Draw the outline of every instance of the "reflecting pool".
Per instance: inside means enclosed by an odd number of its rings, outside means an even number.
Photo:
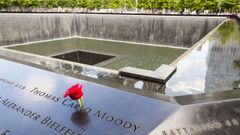
[[[185,95],[203,93],[208,93],[229,90],[240,88],[240,28],[239,23],[235,20],[227,20],[224,24],[219,27],[216,32],[205,41],[201,46],[196,48],[186,56],[177,63],[178,70],[176,74],[171,78],[167,84],[165,91],[166,95],[173,96]]]
[[[104,85],[115,87],[115,83],[122,86],[127,86],[131,88],[135,88],[139,91],[149,91],[164,94],[170,96],[174,96],[189,95],[203,93],[209,93],[236,89],[240,89],[240,27],[238,21],[231,19],[227,19],[213,34],[209,34],[207,38],[206,38],[192,50],[175,62],[174,65],[177,66],[177,73],[167,82],[166,86],[157,83],[144,81],[136,79],[119,76],[116,70],[117,70],[125,66],[129,66],[153,70],[157,69],[162,64],[171,64],[188,49],[182,48],[163,46],[153,46],[134,43],[119,42],[73,37],[72,38],[38,42],[39,43],[31,43],[20,45],[8,46],[7,49],[0,50],[1,55],[33,63],[62,73],[69,72],[80,77],[81,75],[93,78],[99,80],[105,80]],[[55,59],[49,59],[50,57],[73,51],[84,51],[110,55],[115,57],[111,61],[100,65],[95,65],[114,70],[102,72],[102,68],[98,72],[98,69],[85,68],[85,66],[77,65],[64,61],[59,61]],[[20,52],[30,52],[32,56],[28,54]],[[20,51],[18,54],[15,50]],[[48,57],[37,56],[42,55]]]
[[[11,49],[47,56],[50,56],[66,52],[77,50],[83,50],[92,51],[97,53],[108,54],[112,54],[116,56],[119,56],[118,59],[108,63],[109,64],[104,64],[104,67],[112,69],[119,69],[126,66],[130,66],[140,68],[146,69],[153,70],[157,69],[161,64],[170,64],[188,49],[181,48],[177,48],[157,46],[143,45],[118,42],[107,41],[97,40],[78,38],[71,38],[69,39],[57,40],[53,41],[37,43],[32,44],[9,47]]]

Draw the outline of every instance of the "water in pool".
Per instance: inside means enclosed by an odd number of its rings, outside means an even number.
[[[174,76],[167,82],[166,95],[175,96],[196,94],[203,93],[210,93],[215,92],[226,91],[236,89],[240,89],[240,26],[240,22],[233,20],[227,20],[224,24],[220,26],[214,34],[205,40],[200,46],[196,48],[185,57],[180,60],[176,65],[178,70]]]
[[[129,43],[117,42],[98,40],[78,38],[74,38],[64,39],[45,42],[33,43],[25,45],[12,46],[8,48],[12,49],[46,56],[53,56],[58,54],[62,54],[66,52],[69,52],[77,50],[81,50],[99,53],[115,55],[118,58],[114,60],[101,66],[111,69],[115,69],[117,70],[123,67],[128,66],[146,69],[153,70],[157,69],[161,64],[170,64],[188,49],[181,48],[174,48],[158,46],[141,45]]]

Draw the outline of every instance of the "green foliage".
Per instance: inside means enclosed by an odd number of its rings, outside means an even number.
[[[121,7],[120,3],[121,5],[121,0],[109,0],[107,6],[109,8],[113,9],[117,9]]]
[[[134,5],[133,1],[129,0],[121,0],[121,6],[127,9],[130,9],[134,7]]]
[[[8,1],[8,5],[15,6],[13,7],[28,8],[35,8],[40,7],[41,3],[41,1],[39,0],[10,0],[12,1],[8,0],[4,0],[4,1]]]
[[[4,9],[10,7],[11,6],[11,2],[8,0],[0,0],[0,9]]]
[[[173,11],[177,11],[178,7],[177,6],[178,1],[176,0],[169,0],[169,9]]]
[[[170,5],[169,0],[156,0],[154,3],[154,8],[160,10],[165,9],[169,9]]]
[[[102,0],[88,0],[88,3],[87,8],[92,9],[100,9],[102,6]]]
[[[191,11],[196,11],[196,12],[198,15],[200,11],[204,9],[203,8],[204,2],[203,4],[202,0],[194,0],[191,5],[191,7],[189,7]]]
[[[218,0],[204,0],[203,5],[203,9],[209,10],[211,12],[219,10],[219,9],[218,5],[220,1]]]
[[[48,8],[49,9],[58,7],[58,1],[56,0],[43,0],[43,4],[42,2],[43,7]]]
[[[138,7],[139,8],[143,8],[148,10],[153,9],[154,9],[155,4],[155,0],[139,0]]]
[[[177,11],[178,11],[182,14],[183,13],[185,9],[190,9],[191,7],[191,5],[193,0],[178,0],[177,7]]]
[[[239,9],[240,1],[238,0],[220,0],[219,4],[219,8],[220,7],[226,10],[227,11],[231,12],[235,12],[239,11]]]
[[[0,9],[6,9],[10,7],[19,7],[20,9],[25,8],[25,9],[32,8],[46,8],[48,9],[60,7],[65,8],[80,8],[89,9],[91,10],[104,8],[107,9],[117,9],[121,8],[124,9],[128,9],[135,8],[137,4],[137,8],[142,9],[142,8],[146,10],[161,10],[166,9],[179,12],[182,13],[187,9],[190,11],[195,11],[198,13],[205,11],[203,10],[208,10],[211,12],[218,12],[221,8],[221,11],[234,12],[236,12],[235,13],[240,11],[240,0],[138,0],[138,5],[135,0],[0,0]]]
[[[87,3],[88,0],[76,0],[76,5],[74,6],[81,8],[86,8],[88,6]]]

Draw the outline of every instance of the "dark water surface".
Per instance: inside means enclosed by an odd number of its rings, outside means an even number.
[[[35,43],[27,45],[8,47],[11,49],[38,54],[46,56],[50,56],[65,52],[76,50],[85,50],[97,52],[105,54],[111,54],[116,55],[120,57],[119,59],[104,66],[104,67],[112,69],[119,69],[125,66],[129,66],[146,69],[154,70],[158,68],[162,64],[170,64],[188,49],[170,48],[168,47],[150,46],[141,45],[125,43],[118,42],[104,41],[86,39],[76,38],[70,38],[72,39],[67,39],[51,41],[49,42]]]

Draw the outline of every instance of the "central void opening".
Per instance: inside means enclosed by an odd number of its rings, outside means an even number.
[[[55,40],[51,41],[46,41],[36,43],[32,43],[23,45],[11,46],[7,48],[11,49],[42,55],[70,61],[75,62],[88,64],[106,68],[118,70],[126,66],[128,66],[145,69],[151,70],[155,70],[163,64],[170,64],[186,51],[188,49],[182,48],[176,48],[165,46],[158,46],[142,45],[135,43],[117,42],[101,40],[87,39],[75,37],[72,38]]]
[[[116,56],[111,55],[101,54],[101,53],[85,51],[81,50],[76,50],[78,51],[66,52],[68,53],[59,54],[51,57],[59,59],[66,60],[74,62],[86,64],[91,65],[101,64],[100,63],[111,59],[115,57]]]

